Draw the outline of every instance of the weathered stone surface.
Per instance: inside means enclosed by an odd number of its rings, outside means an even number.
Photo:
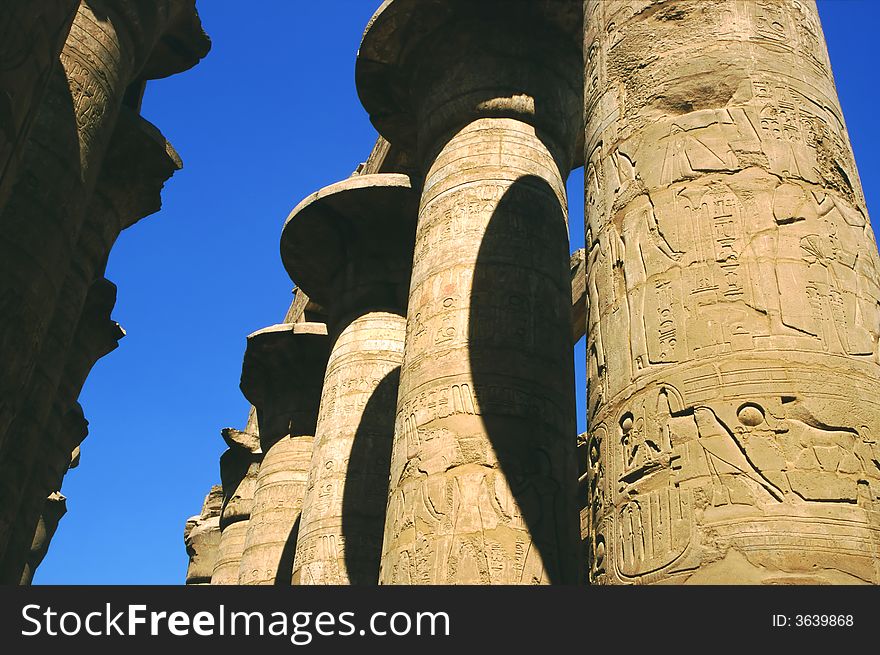
[[[187,553],[190,559],[186,575],[186,585],[201,585],[210,584],[219,552],[220,538],[220,517],[223,501],[223,493],[222,486],[217,486],[212,487],[204,502],[201,513],[187,520],[184,533],[184,540]]]
[[[113,350],[124,332],[109,316],[115,303],[116,290],[114,285],[100,276],[108,255],[120,232],[142,218],[159,210],[161,206],[160,192],[164,183],[181,165],[179,157],[157,129],[123,106],[74,254],[75,265],[70,269],[38,360],[31,391],[25,403],[28,409],[11,426],[16,438],[8,444],[0,468],[5,502],[0,512],[0,521],[15,520],[18,545],[10,545],[10,557],[20,560],[25,546],[22,541],[31,530],[47,491],[59,487],[66,467],[60,469],[52,463],[62,464],[75,444],[70,444],[58,426],[75,402],[90,371],[99,358]],[[19,565],[13,562],[9,566],[14,569]],[[34,447],[42,441],[43,448]]]
[[[43,509],[36,527],[28,559],[23,570],[20,582],[21,585],[30,585],[36,570],[44,558],[61,519],[66,512],[66,498],[59,492],[53,492],[44,500]]]
[[[314,441],[314,437],[308,435],[294,436],[286,435],[274,443],[266,453],[257,476],[253,506],[239,566],[238,583],[245,585],[290,585],[293,577],[294,556]]]
[[[379,132],[395,146],[417,146],[424,178],[408,306],[406,342],[392,455],[390,492],[380,578],[381,583],[532,583],[577,581],[579,561],[575,457],[575,408],[571,354],[571,293],[564,179],[571,168],[581,121],[581,7],[579,2],[424,2],[393,0],[384,3],[369,25],[359,53],[356,76],[360,96]]]
[[[58,64],[58,56],[65,41],[80,0],[55,0],[47,2],[36,2],[32,0],[6,0],[0,10],[0,213],[17,178],[18,166],[31,126],[51,72]]]
[[[211,580],[212,585],[238,585],[240,563],[244,549],[260,465],[263,454],[260,448],[256,412],[252,410],[245,430],[241,431],[230,428],[223,429],[221,433],[229,448],[220,458],[220,469],[223,492],[223,506],[220,518],[221,534],[217,557]]]
[[[373,584],[377,583],[387,499],[388,470],[399,375],[405,332],[405,311],[418,199],[407,176],[398,174],[362,174],[323,189],[303,201],[290,215],[282,236],[282,259],[293,280],[327,309],[334,343],[325,378],[307,493],[303,508],[293,574],[293,584]],[[378,158],[376,149],[370,159]]]
[[[586,334],[587,308],[588,298],[586,286],[586,258],[585,249],[581,249],[572,254],[570,262],[571,278],[572,312],[572,343],[576,343]]]
[[[876,437],[880,429],[878,337],[880,333],[880,263],[836,93],[815,4],[810,0],[688,2],[586,1],[586,219],[590,296],[588,329],[591,579],[597,583],[880,583],[880,460]]]
[[[250,521],[239,569],[239,584],[290,584],[297,533],[312,452],[322,381],[327,364],[329,345],[326,324],[302,322],[272,326],[250,335],[242,369],[241,388],[245,396],[256,407],[261,449],[265,454],[257,477]]]

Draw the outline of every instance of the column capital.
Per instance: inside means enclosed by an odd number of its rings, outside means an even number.
[[[165,182],[184,165],[178,154],[157,127],[128,108],[122,107],[101,171],[97,188],[113,209],[117,230],[126,229],[142,219],[159,211],[162,205],[161,192]]]
[[[366,307],[401,312],[406,306],[412,252],[414,247],[419,197],[408,176],[401,174],[372,174],[355,176],[324,188],[303,200],[291,213],[284,226],[281,242],[282,261],[292,280],[313,300],[339,318],[340,313],[357,311]]]
[[[499,117],[519,119],[546,133],[558,143],[565,160],[562,167],[570,166],[582,121],[583,78],[580,72],[583,35],[583,8],[581,0],[487,0],[479,3],[468,0],[386,0],[369,22],[357,57],[356,80],[359,96],[377,130],[396,147],[417,146],[423,158],[428,158],[438,139],[451,134],[476,118]]]
[[[196,0],[170,0],[169,14],[164,30],[149,56],[141,73],[141,78],[150,80],[163,78],[183,72],[197,65],[209,52],[212,46],[211,40],[204,30],[196,5]]]
[[[313,435],[321,387],[329,353],[329,342],[326,325],[318,323],[275,324],[249,335],[242,370],[240,387],[244,396],[257,408],[261,444],[264,452],[277,440],[287,435]]]

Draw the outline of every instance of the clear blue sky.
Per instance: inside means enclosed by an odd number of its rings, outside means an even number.
[[[237,388],[246,334],[281,320],[289,302],[292,285],[280,263],[279,242],[283,220],[298,201],[323,186],[347,177],[368,155],[376,136],[356,96],[352,73],[362,31],[379,0],[262,0],[250,3],[199,0],[201,15],[215,46],[208,58],[193,71],[148,85],[143,112],[177,147],[186,165],[165,188],[163,210],[123,233],[110,258],[107,275],[120,289],[114,317],[128,332],[119,349],[97,364],[80,399],[90,422],[90,435],[83,444],[81,465],[67,475],[62,492],[68,497],[68,512],[37,575],[36,584],[177,584],[183,581],[187,560],[181,538],[186,517],[197,513],[209,487],[219,482],[218,459],[224,448],[219,432],[223,426],[243,427],[249,406]],[[880,125],[877,121],[880,3],[875,0],[820,0],[820,10],[841,98],[871,214],[880,218]],[[581,171],[569,180],[573,248],[583,247]],[[583,340],[576,351],[581,431],[583,427]]]

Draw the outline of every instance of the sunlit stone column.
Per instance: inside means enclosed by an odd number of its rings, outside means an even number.
[[[220,520],[221,534],[217,557],[211,580],[212,585],[238,585],[240,564],[244,550],[256,488],[257,479],[263,454],[260,447],[256,416],[252,410],[246,429],[242,431],[226,428],[221,432],[229,448],[220,458],[220,471],[224,497]]]
[[[586,217],[590,311],[588,322],[589,427],[588,461],[590,576],[595,583],[880,583],[880,368],[877,349],[880,332],[880,263],[813,0],[586,1]]]
[[[257,477],[251,516],[239,570],[239,583],[248,585],[269,584],[290,584],[300,515],[302,509],[313,446],[322,385],[329,349],[326,325],[317,323],[278,324],[250,335],[242,369],[241,388],[245,396],[256,407],[263,460]]]
[[[376,128],[394,145],[417,143],[425,178],[421,199],[407,317],[406,348],[401,372],[380,583],[428,584],[576,583],[580,566],[576,490],[574,378],[571,357],[571,294],[565,187],[581,125],[581,7],[579,2],[490,1],[486,2],[393,0],[384,3],[369,25],[360,50],[356,75],[360,96]]]
[[[287,221],[282,238],[282,258],[291,277],[311,298],[327,309],[333,345],[326,371],[307,490],[299,531],[293,577],[294,584],[377,584],[386,508],[389,466],[399,374],[404,342],[406,294],[411,264],[418,198],[407,176],[396,174],[357,175],[317,192],[300,203]]]
[[[192,517],[187,521],[184,534],[184,540],[189,560],[185,581],[187,585],[210,585],[218,554],[221,533],[219,523],[223,499],[223,493],[222,486],[213,486],[206,497],[200,514]]]

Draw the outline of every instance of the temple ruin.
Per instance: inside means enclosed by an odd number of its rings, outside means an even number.
[[[249,502],[252,525],[261,506],[260,459],[282,478],[273,450],[288,439],[287,493],[275,499],[277,529],[251,525],[247,533],[267,533],[262,559],[242,558],[237,580],[218,562],[214,584],[449,584],[880,583],[880,465],[878,395],[880,388],[880,265],[814,2],[794,0],[499,2],[387,0],[367,26],[357,59],[356,88],[381,138],[370,157],[351,178],[320,190],[296,207],[282,230],[281,259],[299,291],[285,322],[249,337],[241,387],[255,408],[250,449],[238,447],[237,477],[223,479],[230,514]],[[586,250],[569,257],[564,179],[584,165]],[[576,436],[570,348],[587,335],[588,433]],[[240,543],[242,527],[227,536],[221,517],[219,544]],[[279,409],[286,408],[291,430],[279,430]],[[314,390],[324,372],[319,405]]]
[[[374,149],[347,180],[329,180],[279,221],[280,258],[297,291],[281,321],[247,336],[239,387],[252,408],[243,429],[224,428],[218,480],[185,528],[189,585],[544,584],[879,584],[880,580],[880,261],[814,0],[384,0],[366,27],[352,81],[378,135]],[[102,269],[118,232],[159,209],[159,190],[182,162],[160,133],[137,114],[146,81],[194,67],[210,48],[191,0],[15,0],[0,11],[0,81],[13,91],[0,97],[0,309],[0,353],[0,568],[4,583],[29,583],[65,510],[61,481],[88,430],[77,397],[90,368],[125,334],[109,317],[116,294]],[[583,169],[586,249],[571,253],[565,180]],[[573,347],[586,337],[588,431],[577,435]]]

